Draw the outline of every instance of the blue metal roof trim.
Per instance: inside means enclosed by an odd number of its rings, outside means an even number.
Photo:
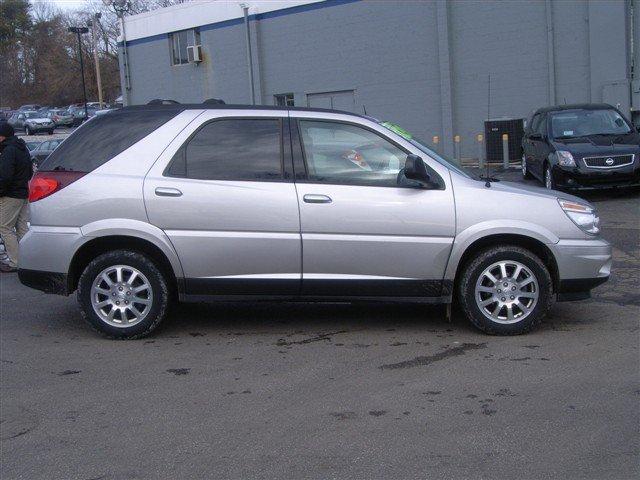
[[[304,5],[300,5],[264,13],[254,14],[249,16],[249,20],[260,20],[273,18],[326,8],[358,2],[363,0],[325,0],[324,2],[320,2]],[[244,22],[244,18],[237,18],[219,22],[198,26],[200,31],[206,31],[240,25]],[[169,33],[164,33],[147,37],[127,41],[127,46],[132,46],[165,39],[168,38]],[[119,47],[123,46],[123,42],[118,42]]]

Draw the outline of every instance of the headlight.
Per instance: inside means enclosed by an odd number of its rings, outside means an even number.
[[[571,167],[575,167],[576,165],[575,161],[572,154],[570,152],[561,150],[556,152],[558,163],[560,166]]]
[[[588,234],[595,235],[600,232],[599,223],[600,223],[600,219],[595,209],[587,205],[580,203],[567,200],[558,199],[560,206],[570,219],[583,231]]]

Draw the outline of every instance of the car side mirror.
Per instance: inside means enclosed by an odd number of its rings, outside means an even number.
[[[542,141],[543,139],[543,135],[539,133],[533,133],[529,135],[529,139],[531,140],[538,141]]]
[[[408,179],[417,181],[427,186],[431,186],[433,183],[427,171],[426,165],[420,156],[409,154],[405,162],[404,171],[404,176]]]

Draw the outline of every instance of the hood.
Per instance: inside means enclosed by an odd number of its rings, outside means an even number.
[[[25,120],[28,122],[39,124],[45,123],[49,123],[50,121],[50,119],[46,118],[32,118]]]
[[[610,135],[594,135],[586,137],[553,140],[554,145],[557,150],[566,150],[579,157],[590,156],[620,155],[640,152],[640,134],[634,132],[618,136]]]
[[[0,143],[2,150],[9,146],[13,146],[17,149],[22,151],[29,152],[28,148],[24,140],[14,135],[5,139],[4,141]]]
[[[567,200],[589,205],[593,208],[591,204],[585,200],[576,196],[563,192],[525,184],[513,182],[507,182],[502,181],[498,182],[492,182],[490,188],[500,191],[511,193],[517,193],[552,199],[560,199]]]

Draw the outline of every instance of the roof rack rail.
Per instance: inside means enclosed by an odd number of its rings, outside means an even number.
[[[148,102],[147,105],[176,105],[181,103],[171,99],[161,99],[157,98],[159,99],[154,99]]]
[[[206,99],[201,103],[208,105],[215,104],[219,105],[223,105],[227,103],[224,100],[220,99],[212,98],[208,98],[210,99]]]

